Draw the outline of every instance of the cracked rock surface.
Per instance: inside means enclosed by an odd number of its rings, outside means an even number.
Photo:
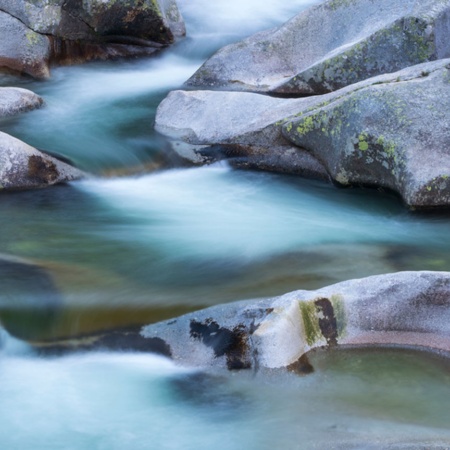
[[[37,78],[48,78],[50,71],[49,66],[54,63],[79,63],[87,60],[151,54],[172,43],[179,37],[185,34],[184,23],[174,0],[143,1],[135,0],[117,0],[113,2],[98,0],[81,1],[75,0],[0,0],[0,67],[27,74]]]

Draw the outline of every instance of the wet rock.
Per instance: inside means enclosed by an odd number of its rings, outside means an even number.
[[[0,132],[0,190],[11,190],[41,188],[56,184],[83,178],[85,174],[76,168],[42,152],[11,136]]]
[[[76,63],[88,60],[151,54],[165,46],[174,42],[176,38],[185,35],[184,23],[178,10],[175,0],[131,0],[102,1],[98,0],[81,1],[73,0],[0,0],[0,21],[1,27],[0,66],[28,74],[37,78],[49,77],[49,63]]]
[[[10,87],[0,87],[0,117],[5,117],[28,111],[41,107],[43,104],[43,99],[36,94],[26,89]]]
[[[210,308],[183,316],[173,320],[143,327],[140,334],[146,339],[160,338],[171,348],[173,359],[185,365],[207,367],[222,367],[231,370],[287,367],[291,370],[314,370],[308,364],[303,355],[313,348],[322,347],[392,345],[418,347],[435,351],[450,352],[450,272],[401,272],[392,274],[347,281],[314,291],[298,291],[271,299],[239,302]],[[229,362],[237,355],[240,363],[236,365]]]
[[[259,33],[240,42],[224,47],[209,59],[191,78],[187,84],[192,86],[225,88],[229,90],[242,90],[289,95],[308,95],[329,92],[380,74],[394,72],[406,67],[428,61],[450,57],[450,45],[448,39],[450,24],[450,5],[448,1],[432,0],[418,2],[414,0],[329,0],[301,13],[280,27]]]
[[[47,332],[59,315],[63,304],[62,298],[50,274],[44,269],[26,260],[6,255],[0,255],[0,322],[9,333],[16,337],[24,339],[34,338],[42,332]]]
[[[182,156],[198,163],[206,163],[225,158],[238,167],[249,167],[321,178],[329,178],[343,185],[360,185],[382,187],[398,192],[408,206],[415,208],[448,207],[450,203],[450,154],[448,148],[449,134],[450,60],[446,59],[414,66],[392,74],[378,76],[325,95],[295,99],[273,98],[251,93],[196,91],[192,92],[174,91],[162,102],[157,111],[156,129],[173,139],[173,147]]]

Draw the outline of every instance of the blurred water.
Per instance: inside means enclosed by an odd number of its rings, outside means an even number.
[[[381,349],[376,351],[341,351],[336,354],[314,354],[309,357],[316,370],[313,374],[303,377],[287,373],[253,375],[245,372],[228,377],[179,368],[165,358],[144,354],[95,353],[46,359],[21,352],[5,354],[0,351],[0,445],[6,449],[78,450],[109,449],[181,449],[216,448],[220,450],[291,448],[302,449],[347,448],[382,448],[399,443],[408,448],[428,448],[429,443],[441,443],[443,449],[450,444],[447,407],[450,397],[449,361],[416,352]]]
[[[157,321],[201,307],[244,298],[275,295],[299,288],[314,288],[345,279],[398,270],[450,270],[449,217],[445,215],[423,216],[407,213],[396,197],[375,191],[355,189],[342,190],[320,183],[269,174],[233,171],[223,165],[193,169],[174,168],[147,173],[149,169],[168,167],[165,143],[152,129],[156,107],[169,90],[179,87],[215,49],[259,30],[280,24],[301,9],[318,1],[296,0],[291,2],[244,0],[179,0],[189,36],[156,58],[92,64],[54,69],[52,79],[43,83],[2,75],[0,85],[22,85],[44,96],[45,108],[0,122],[0,129],[16,136],[37,147],[68,156],[85,169],[97,175],[137,172],[140,176],[98,178],[40,191],[0,195],[0,316],[5,327],[16,335],[30,340],[74,336],[86,332]],[[176,449],[216,448],[221,450],[290,448],[378,448],[384,445],[442,443],[443,448],[450,446],[446,405],[450,399],[448,362],[425,354],[389,351],[309,356],[317,371],[307,378],[285,373],[266,374],[238,373],[229,376],[204,374],[181,368],[158,356],[140,354],[98,353],[52,358],[37,356],[31,347],[0,329],[0,448],[9,450]]]

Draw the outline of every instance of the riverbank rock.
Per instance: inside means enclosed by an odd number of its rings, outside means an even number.
[[[15,138],[7,134],[0,132],[0,190],[15,190],[24,189],[41,188],[56,184],[83,178],[86,175],[81,171],[70,165],[42,152]]]
[[[48,78],[50,65],[56,63],[77,63],[89,60],[152,54],[185,34],[184,23],[174,0],[119,0],[113,1],[91,0],[85,1],[65,0],[0,0],[0,66],[38,78]]]
[[[428,0],[419,2],[412,0],[329,0],[301,13],[280,27],[259,33],[240,42],[224,47],[209,59],[188,81],[188,85],[205,88],[212,87],[289,95],[302,95],[319,94],[335,90],[379,74],[394,72],[406,67],[428,61],[450,57],[450,42],[448,38],[450,27],[450,1]]]
[[[450,203],[450,151],[448,145],[450,137],[448,125],[450,118],[450,60],[446,59],[414,66],[395,73],[375,77],[322,96],[293,99],[274,98],[252,93],[200,91],[173,91],[159,106],[156,118],[156,129],[174,140],[173,147],[182,156],[201,165],[225,157],[239,167],[249,167],[325,178],[328,174],[331,179],[342,185],[362,185],[386,188],[398,192],[409,207],[420,209],[435,207],[448,207]]]
[[[325,288],[310,291],[300,290],[275,298],[243,301],[211,307],[170,320],[138,328],[110,332],[69,341],[36,344],[43,352],[63,352],[75,349],[82,350],[104,348],[156,352],[172,358],[182,365],[205,368],[210,367],[232,370],[251,369],[255,370],[284,368],[301,373],[308,373],[315,369],[308,362],[308,351],[317,348],[338,348],[342,346],[392,346],[415,347],[438,353],[450,353],[450,272],[400,272],[342,282]]]
[[[314,291],[297,291],[274,299],[242,302],[214,307],[172,320],[142,328],[141,335],[149,339],[161,339],[169,347],[173,358],[184,365],[225,367],[232,369],[299,367],[306,364],[304,356],[309,350],[318,347],[335,347],[345,345],[392,345],[417,346],[439,351],[450,351],[450,274],[446,272],[403,272],[348,281]]]

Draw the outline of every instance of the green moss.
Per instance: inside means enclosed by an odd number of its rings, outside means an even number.
[[[300,301],[299,305],[303,321],[303,326],[306,340],[307,344],[311,346],[318,340],[322,337],[322,334],[319,326],[318,319],[316,313],[316,309],[314,301],[310,301],[304,302]]]
[[[316,128],[315,127],[314,116],[309,116],[304,119],[303,123],[302,123],[298,125],[296,130],[298,134],[303,135],[311,131]]]
[[[345,333],[347,325],[347,320],[346,316],[344,300],[341,295],[332,295],[330,299],[332,304],[337,325],[338,338],[342,337]]]
[[[39,39],[39,35],[33,31],[31,30],[30,30],[26,32],[26,37],[29,44],[30,45],[34,45],[38,43]]]
[[[364,132],[359,135],[358,140],[359,140],[358,145],[359,150],[363,151],[367,151],[369,147],[369,145],[367,141],[368,136],[367,133]]]

